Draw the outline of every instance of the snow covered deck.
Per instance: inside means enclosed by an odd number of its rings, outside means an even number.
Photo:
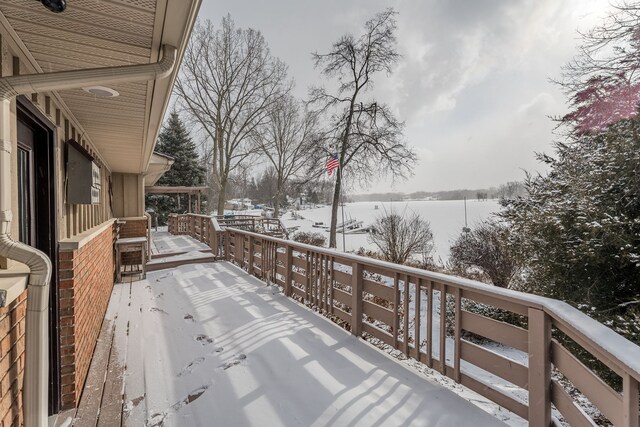
[[[186,235],[173,235],[168,232],[165,227],[161,227],[156,231],[151,231],[151,250],[152,256],[160,256],[180,252],[186,252],[204,250],[210,251],[209,247],[205,244],[198,241]]]
[[[186,235],[173,235],[166,231],[166,227],[162,227],[160,230],[151,232],[151,252],[152,260],[147,263],[147,267],[148,271],[153,271],[177,267],[181,265],[193,263],[202,263],[211,262],[215,260],[210,248],[204,243],[198,241]]]
[[[364,425],[487,426],[502,425],[497,419],[450,391],[403,366],[395,360],[290,299],[232,264],[224,262],[184,265],[176,268],[149,273],[146,280],[115,286],[79,409],[73,425],[181,426],[334,425],[349,426]]]

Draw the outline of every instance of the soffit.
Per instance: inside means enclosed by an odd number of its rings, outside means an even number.
[[[43,72],[151,63],[158,60],[161,44],[166,43],[180,48],[186,41],[199,0],[68,0],[66,10],[56,15],[44,8],[39,1],[29,0],[0,1],[1,12]],[[113,98],[99,98],[80,89],[60,91],[59,95],[80,124],[87,136],[114,172],[141,173],[146,170],[176,71],[174,75],[165,82],[138,82],[106,85],[121,94]]]

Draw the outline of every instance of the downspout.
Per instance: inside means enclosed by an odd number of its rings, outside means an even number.
[[[10,231],[12,218],[11,203],[12,182],[10,173],[12,144],[11,135],[12,122],[10,113],[11,99],[17,95],[80,88],[87,85],[152,80],[166,77],[173,71],[176,61],[176,47],[163,44],[163,57],[158,63],[115,67],[89,69],[6,77],[0,79],[0,256],[26,264],[30,269],[28,288],[26,320],[26,339],[23,402],[25,427],[45,427],[48,423],[48,370],[49,366],[48,339],[49,287],[53,265],[47,255],[32,247],[13,240],[10,236]]]

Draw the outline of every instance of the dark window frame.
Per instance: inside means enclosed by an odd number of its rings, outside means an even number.
[[[33,146],[34,184],[33,182],[35,204],[34,209],[37,226],[35,232],[35,242],[33,246],[41,250],[48,255],[52,263],[52,275],[50,284],[49,319],[49,415],[58,413],[61,408],[60,349],[59,295],[58,276],[58,246],[57,185],[59,177],[57,152],[56,148],[58,143],[56,126],[25,96],[17,96],[16,101],[16,120],[21,122],[35,130]]]

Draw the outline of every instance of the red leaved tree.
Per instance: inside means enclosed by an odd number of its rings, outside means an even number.
[[[582,34],[583,42],[576,57],[563,68],[562,79],[558,82],[564,89],[570,100],[572,111],[560,119],[562,122],[570,125],[570,130],[578,135],[606,130],[609,125],[623,119],[627,119],[637,115],[640,98],[640,2],[623,2],[614,6],[612,11],[600,26]]]

